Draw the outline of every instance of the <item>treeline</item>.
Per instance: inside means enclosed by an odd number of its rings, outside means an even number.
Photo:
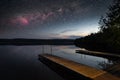
[[[18,38],[14,39],[0,39],[0,45],[19,45],[17,46],[22,45],[73,45],[74,44],[74,40],[72,39],[27,39],[21,38]]]
[[[99,22],[100,26],[100,29],[98,33],[93,33],[85,37],[77,39],[75,41],[76,46],[81,47],[82,47],[92,50],[102,51],[116,53],[120,53],[120,0],[114,0],[113,5],[110,6],[108,11],[105,16],[102,16]]]

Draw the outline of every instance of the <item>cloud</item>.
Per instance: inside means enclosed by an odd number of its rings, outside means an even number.
[[[69,30],[64,30],[59,33],[67,33],[72,31],[76,31],[72,29],[67,29]]]
[[[59,33],[61,34],[72,32],[77,30],[75,29],[67,29],[62,31]]]
[[[46,38],[53,39],[74,39],[82,37],[82,36],[77,35],[79,36],[75,35],[62,35],[55,33],[52,33],[44,35]]]

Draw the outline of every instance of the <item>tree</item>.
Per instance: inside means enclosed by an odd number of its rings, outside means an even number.
[[[110,6],[108,12],[107,12],[105,17],[101,17],[100,22],[99,20],[99,24],[102,26],[100,27],[101,31],[105,32],[103,31],[109,28],[118,28],[119,30],[120,26],[120,0],[114,0],[114,1],[113,5]]]
[[[111,44],[108,46],[115,50],[119,50],[120,48],[120,0],[114,0],[114,1],[113,5],[110,6],[108,12],[107,12],[105,17],[101,17],[101,20],[100,18],[99,24],[101,25],[100,28],[100,32],[101,32],[105,35],[103,36],[102,36],[104,40],[106,43],[107,44]]]
[[[100,31],[97,33],[89,35],[83,38],[76,39],[75,43],[76,45],[77,46],[82,47],[93,50],[103,51],[115,53],[120,53],[120,0],[114,0],[114,1],[113,5],[110,6],[107,13],[106,12],[106,16],[102,17],[104,16],[102,16],[99,22],[100,26]]]

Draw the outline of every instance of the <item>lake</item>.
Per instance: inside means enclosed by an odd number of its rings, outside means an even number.
[[[0,80],[33,80],[64,80],[63,78],[50,69],[45,65],[38,60],[38,55],[43,53],[43,46],[0,46],[0,77],[1,75]],[[94,67],[95,68],[100,69],[104,69],[114,64],[114,61],[104,58],[92,56],[86,55],[75,53],[75,50],[80,49],[73,45],[63,46],[52,46],[52,54],[51,51],[51,46],[47,45],[45,46],[44,47],[44,53],[48,53],[54,55],[55,55],[72,60],[79,63]]]

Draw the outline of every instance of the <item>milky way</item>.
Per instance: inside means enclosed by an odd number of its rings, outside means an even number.
[[[93,32],[97,31],[98,25],[99,24],[97,24],[100,17],[100,16],[104,15],[107,10],[107,8],[112,2],[112,0],[18,0],[0,0],[0,32],[1,38],[3,37],[7,37],[12,38],[16,37],[43,38],[60,38],[68,36],[83,36],[88,34],[93,31]],[[66,31],[68,32],[63,32]]]

